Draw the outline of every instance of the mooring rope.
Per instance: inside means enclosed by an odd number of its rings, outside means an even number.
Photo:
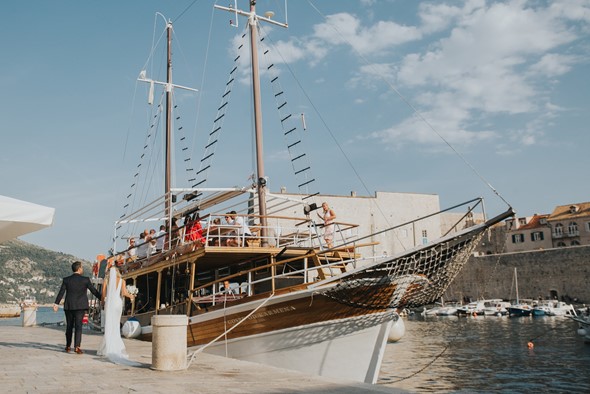
[[[219,340],[221,338],[225,336],[235,328],[237,327],[255,313],[269,301],[274,297],[274,292],[267,298],[257,307],[233,326],[225,331],[217,337],[202,347],[194,351],[191,356],[187,364],[187,368],[189,368],[196,355],[201,352],[212,344]]]

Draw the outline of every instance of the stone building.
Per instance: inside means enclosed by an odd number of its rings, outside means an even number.
[[[552,213],[548,216],[547,221],[552,230],[552,235],[553,247],[560,247],[586,245],[590,245],[590,202],[557,206]]]
[[[506,253],[532,251],[583,245],[590,245],[590,202],[580,203],[557,206],[551,214],[536,214],[530,217],[513,218],[506,220],[502,226],[505,240],[503,251],[497,248],[490,253]],[[491,232],[498,232],[500,228],[493,228]],[[480,252],[487,248],[479,247]]]
[[[536,214],[530,217],[520,218],[514,218],[506,220],[505,253],[548,249],[553,247],[551,235],[551,230],[547,219],[549,215],[545,214],[541,215]]]

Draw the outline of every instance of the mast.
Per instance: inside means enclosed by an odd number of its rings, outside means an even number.
[[[255,130],[256,153],[257,175],[257,186],[261,231],[260,235],[262,246],[268,246],[268,241],[266,235],[267,231],[266,190],[266,182],[264,170],[263,145],[262,114],[261,106],[260,81],[258,66],[257,29],[257,24],[255,8],[256,0],[250,0],[250,13],[249,22],[251,55],[251,62],[253,93],[254,116]]]
[[[259,69],[258,68],[257,25],[259,20],[283,27],[287,27],[286,22],[285,24],[274,21],[270,18],[273,14],[269,12],[268,16],[262,17],[256,14],[256,0],[250,0],[250,11],[246,12],[233,8],[214,5],[215,8],[220,9],[248,17],[250,37],[251,57],[251,65],[253,92],[256,153],[257,189],[261,230],[260,235],[262,246],[268,246],[268,240],[266,236],[268,231],[267,227],[266,192],[266,183],[264,167],[262,118]]]
[[[172,124],[173,118],[172,114],[173,100],[172,94],[173,89],[177,88],[193,92],[199,91],[196,89],[180,85],[173,84],[172,79],[172,35],[173,31],[172,22],[168,20],[160,13],[155,13],[164,19],[166,25],[167,39],[167,60],[166,81],[164,82],[151,79],[147,77],[147,70],[141,70],[138,81],[149,83],[150,87],[148,97],[148,104],[153,105],[153,99],[154,85],[163,86],[166,94],[165,133],[165,137],[164,166],[165,170],[164,179],[164,202],[165,218],[171,226],[172,200],[171,190],[172,176],[172,143],[173,139],[172,134]]]
[[[172,197],[170,193],[171,187],[171,170],[172,162],[171,158],[172,132],[172,100],[171,96],[172,92],[172,59],[171,54],[172,32],[172,24],[168,21],[166,25],[167,35],[167,69],[166,92],[166,119],[165,142],[165,183],[164,187],[165,205],[165,216],[171,226],[171,199]]]
[[[519,298],[518,285],[517,273],[517,269],[515,266],[514,271],[515,284],[516,292],[516,303],[518,306],[519,302]]]

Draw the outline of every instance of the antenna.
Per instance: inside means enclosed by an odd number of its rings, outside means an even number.
[[[237,0],[234,0],[234,6],[232,7],[230,3],[230,7],[229,5],[230,10],[233,8],[235,11],[235,15],[234,20],[230,20],[230,25],[237,28],[239,27],[238,16]]]

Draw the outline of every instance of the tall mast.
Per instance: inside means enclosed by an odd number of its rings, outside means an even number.
[[[254,121],[255,125],[256,158],[257,170],[257,186],[259,209],[261,232],[260,237],[262,241],[262,246],[267,246],[268,242],[266,235],[267,230],[266,191],[266,182],[264,170],[263,145],[262,114],[261,106],[260,83],[258,64],[257,31],[257,23],[255,10],[256,0],[250,0],[250,7],[249,27],[250,33],[251,55],[252,84],[253,88]]]
[[[172,26],[171,22],[167,22],[166,28],[167,32],[167,62],[166,107],[166,120],[165,143],[165,194],[165,217],[170,221],[171,207],[171,186],[172,146],[172,113],[171,115],[172,107],[172,59],[171,54],[172,32]]]
[[[172,95],[173,89],[177,88],[194,92],[199,90],[180,85],[172,84],[172,35],[173,31],[172,22],[167,20],[161,13],[155,13],[164,19],[166,25],[167,37],[167,74],[165,82],[155,80],[148,78],[146,70],[142,70],[137,81],[145,82],[150,84],[148,99],[148,104],[153,105],[153,97],[154,85],[164,86],[166,94],[166,110],[165,119],[166,123],[165,130],[165,150],[164,154],[165,158],[164,190],[165,210],[165,217],[170,223],[172,202],[171,189],[172,167],[172,109]]]
[[[264,167],[262,118],[259,69],[258,67],[257,26],[259,20],[283,27],[287,27],[287,23],[279,23],[267,17],[256,15],[256,0],[250,0],[250,11],[246,12],[233,8],[214,5],[215,8],[220,9],[248,17],[250,37],[251,57],[251,63],[253,94],[256,152],[257,189],[261,230],[260,235],[262,246],[268,246],[268,241],[266,235],[268,232],[267,226],[266,193],[266,183]]]

